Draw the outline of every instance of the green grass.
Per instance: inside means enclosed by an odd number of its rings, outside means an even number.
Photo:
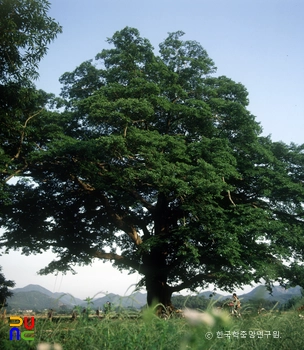
[[[238,349],[258,349],[277,350],[304,349],[304,339],[303,332],[304,320],[300,319],[297,312],[279,313],[275,312],[262,315],[246,315],[241,319],[233,318],[224,313],[218,313],[210,308],[208,321],[193,319],[182,319],[170,318],[166,320],[160,319],[154,315],[152,311],[146,311],[139,319],[129,319],[124,315],[117,319],[108,318],[83,320],[79,319],[74,322],[64,319],[60,319],[56,322],[36,318],[35,331],[35,340],[31,342],[22,340],[16,341],[9,341],[9,323],[0,323],[0,349],[6,350],[25,349],[37,349],[37,344],[43,342],[61,344],[63,350],[98,350],[102,349],[109,350],[137,350],[172,349],[176,350],[199,349],[233,350]],[[205,338],[207,333],[212,335],[212,339]],[[274,331],[279,333],[279,338],[274,337]],[[243,331],[243,338],[239,335]],[[269,332],[268,338],[265,332]]]

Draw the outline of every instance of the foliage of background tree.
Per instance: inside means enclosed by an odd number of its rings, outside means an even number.
[[[138,271],[143,277],[138,286],[146,286],[149,305],[154,298],[168,306],[172,293],[185,289],[206,288],[210,285],[229,291],[243,285],[264,280],[269,287],[276,281],[284,285],[303,285],[303,268],[304,238],[303,233],[304,165],[303,146],[287,145],[261,136],[261,127],[247,109],[248,94],[244,86],[224,76],[216,77],[214,64],[200,44],[194,41],[182,41],[183,32],[170,33],[161,45],[157,56],[149,41],[141,37],[136,29],[126,27],[107,40],[113,47],[96,55],[96,65],[91,61],[84,62],[72,72],[64,74],[61,78],[66,109],[36,126],[36,133],[41,136],[38,147],[28,158],[27,174],[35,181],[35,185],[21,181],[11,188],[14,195],[14,204],[6,207],[3,223],[7,230],[2,239],[2,244],[8,248],[21,248],[25,254],[42,252],[50,248],[59,256],[40,273],[71,270],[74,264],[90,264],[96,258],[111,260],[117,268]]]
[[[11,198],[9,192],[7,183],[14,175],[23,174],[28,165],[26,155],[38,146],[31,136],[36,134],[30,124],[32,119],[42,113],[44,107],[50,96],[44,92],[36,90],[32,81],[38,77],[38,64],[47,51],[47,46],[61,31],[60,26],[51,18],[47,14],[50,4],[44,0],[0,0],[0,199],[3,205],[7,204]],[[13,295],[8,289],[16,284],[12,281],[6,281],[4,276],[0,273],[0,305],[4,304],[7,297]]]
[[[47,52],[48,46],[51,42],[61,30],[59,26],[47,13],[50,7],[50,3],[45,0],[0,0],[0,79],[1,83],[14,81],[19,82],[28,78],[34,79],[38,77],[38,63]]]
[[[7,305],[6,302],[7,302],[7,298],[11,297],[14,294],[7,288],[12,288],[16,285],[15,284],[14,282],[10,280],[6,280],[4,275],[1,273],[2,269],[1,265],[0,268],[0,308]]]
[[[6,182],[14,176],[24,171],[27,167],[26,154],[38,146],[31,138],[31,134],[35,134],[31,124],[34,118],[41,114],[46,103],[50,96],[41,91],[36,91],[33,81],[38,77],[38,64],[46,53],[48,44],[61,32],[60,26],[51,18],[47,15],[50,5],[46,0],[0,0],[0,7],[0,132],[0,197],[7,200]]]

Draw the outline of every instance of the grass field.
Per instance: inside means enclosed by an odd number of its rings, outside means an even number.
[[[304,319],[299,317],[299,312],[293,311],[282,313],[273,311],[262,315],[252,314],[244,310],[242,318],[234,318],[225,312],[210,308],[204,313],[192,311],[187,314],[187,318],[179,318],[171,317],[166,320],[156,317],[153,311],[146,311],[142,314],[138,314],[139,318],[131,317],[126,313],[118,315],[114,318],[110,315],[102,319],[94,318],[79,318],[75,321],[65,318],[54,318],[52,322],[46,319],[40,318],[35,318],[35,337],[34,341],[16,340],[9,341],[9,322],[1,321],[0,326],[0,350],[31,349],[36,349],[38,344],[45,343],[53,344],[45,348],[41,347],[37,349],[53,349],[57,350],[55,344],[60,344],[63,350],[94,350],[104,349],[122,350],[126,349],[133,350],[172,349],[176,350],[197,349],[213,349],[217,350],[226,349],[246,349],[285,350],[297,349],[302,350],[304,346]]]

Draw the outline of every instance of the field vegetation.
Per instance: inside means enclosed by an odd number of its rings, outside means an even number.
[[[258,314],[257,309],[248,304],[243,309],[241,318],[233,318],[227,310],[218,309],[213,302],[204,310],[184,309],[183,317],[179,314],[175,313],[163,318],[156,316],[155,309],[148,309],[140,311],[122,311],[118,313],[114,311],[100,317],[92,314],[82,313],[73,321],[68,316],[56,316],[51,320],[44,317],[35,317],[35,337],[33,341],[18,340],[9,341],[9,334],[10,326],[6,318],[0,322],[0,348],[5,350],[16,349],[40,349],[41,343],[49,343],[45,349],[57,349],[55,344],[65,350],[110,349],[141,349],[173,349],[177,350],[194,349],[265,349],[269,350],[276,349],[303,349],[303,338],[302,334],[304,319],[300,317],[301,313],[295,309],[287,311],[282,311],[276,308]]]

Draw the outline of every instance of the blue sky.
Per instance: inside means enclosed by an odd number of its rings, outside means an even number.
[[[146,1],[142,0],[49,0],[51,4],[50,15],[63,26],[63,33],[50,45],[48,54],[40,63],[40,77],[36,85],[48,92],[60,93],[59,77],[65,72],[73,70],[85,60],[92,59],[104,48],[110,48],[105,39],[126,26],[137,28],[143,37],[148,38],[156,50],[168,33],[180,30],[185,31],[185,40],[196,40],[203,46],[218,68],[217,74],[226,76],[245,85],[249,93],[249,109],[263,127],[265,135],[272,134],[273,141],[304,143],[303,131],[304,125],[304,1],[300,0],[164,0]],[[19,288],[30,283],[37,283],[53,291],[73,292],[78,297],[92,296],[99,291],[107,291],[123,294],[129,286],[138,281],[140,277],[123,275],[105,264],[99,262],[90,267],[79,269],[77,275],[37,277],[34,273],[52,259],[49,255],[33,257],[20,257],[17,252],[1,258],[1,263],[5,276],[16,281]]]

